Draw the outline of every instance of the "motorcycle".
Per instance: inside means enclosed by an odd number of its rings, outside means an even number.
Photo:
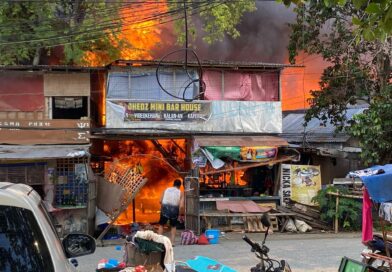
[[[261,260],[256,266],[251,268],[250,272],[291,272],[291,269],[287,262],[284,260],[279,261],[268,257],[269,249],[265,244],[271,224],[268,214],[264,214],[261,219],[262,224],[267,228],[262,243],[260,244],[251,240],[245,235],[243,236],[243,240],[248,243],[251,247],[251,251],[254,252],[257,257]]]

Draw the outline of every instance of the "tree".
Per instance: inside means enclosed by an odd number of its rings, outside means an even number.
[[[8,1],[3,1],[0,5],[0,39],[2,45],[0,45],[0,63],[4,65],[23,63],[28,60],[37,64],[39,59],[40,51],[44,43],[40,41],[32,45],[27,45],[17,42],[21,40],[36,39],[37,37],[31,33],[39,33],[43,34],[39,38],[43,39],[52,32],[52,26],[49,24],[39,24],[44,19],[50,20],[54,17],[53,8],[53,4],[46,2],[41,3],[33,2],[25,2],[21,3]],[[12,42],[12,46],[8,45]]]
[[[339,7],[344,8],[347,4],[351,7],[352,15],[347,19],[350,19],[355,28],[358,35],[362,36],[367,40],[372,40],[377,39],[383,41],[392,35],[392,1],[388,0],[324,0],[318,3],[318,4],[324,8]],[[317,1],[313,0],[277,0],[288,6],[292,3],[299,5],[306,4],[313,4]]]
[[[67,64],[105,64],[119,58],[124,52],[133,48],[137,50],[146,50],[142,48],[135,48],[131,40],[120,33],[130,30],[134,26],[139,29],[132,35],[144,35],[141,39],[148,39],[147,35],[154,35],[142,29],[155,27],[159,24],[175,21],[177,33],[180,41],[184,41],[183,3],[179,1],[167,1],[167,10],[156,10],[153,5],[166,5],[164,1],[154,1],[146,3],[136,1],[130,2],[119,0],[78,0],[73,1],[59,0],[55,1],[0,1],[0,64],[6,65],[13,64],[38,64],[43,53],[50,54],[53,47],[63,46],[64,55],[63,62]],[[198,21],[202,26],[202,34],[205,41],[211,43],[222,39],[226,33],[233,37],[238,37],[239,33],[236,27],[244,13],[255,9],[255,0],[244,0],[230,1],[218,0],[210,1],[186,0],[191,32],[196,33],[197,29],[190,18],[198,15]],[[153,22],[152,24],[142,25],[147,22]],[[92,55],[94,60],[88,59]]]
[[[197,35],[202,36],[204,41],[210,44],[222,40],[226,34],[234,38],[238,38],[240,34],[236,27],[241,21],[242,16],[247,12],[251,12],[256,10],[256,0],[254,0],[220,1],[222,0],[213,1],[195,10],[193,7],[201,2],[197,0],[185,0],[188,12],[188,15],[193,15],[198,14],[195,19],[190,16],[187,17],[189,22],[189,31],[194,38]],[[185,40],[184,27],[185,21],[182,19],[176,21],[175,26],[176,31],[178,34],[178,40],[179,44],[183,44]],[[181,1],[177,2],[173,2],[170,6],[170,10],[178,10],[184,7],[184,3]],[[196,27],[195,21],[198,22],[201,27]]]
[[[391,62],[392,42],[390,36],[386,40],[374,39],[370,40],[356,32],[354,24],[350,18],[357,17],[362,18],[368,13],[363,10],[358,10],[352,2],[347,2],[343,5],[326,6],[323,2],[311,1],[304,5],[299,5],[294,9],[297,14],[296,22],[291,25],[292,29],[289,46],[290,61],[294,62],[298,52],[302,50],[306,53],[320,55],[331,64],[323,72],[320,83],[320,90],[311,90],[310,108],[307,112],[305,118],[307,123],[313,116],[325,122],[330,122],[340,130],[346,129],[352,135],[358,138],[363,151],[361,155],[365,163],[385,163],[391,159],[390,155],[392,151],[390,118],[391,114]],[[369,105],[369,109],[353,120],[351,129],[347,129],[345,113],[349,105],[354,105],[362,101]],[[377,121],[372,119],[377,115]]]
[[[117,45],[123,45],[122,41],[118,40],[117,31],[121,25],[119,21],[115,20],[118,13],[118,4],[111,2],[107,5],[104,0],[89,1],[85,0],[67,1],[62,0],[58,1],[2,1],[0,4],[0,50],[2,53],[0,56],[0,63],[4,65],[15,64],[38,64],[43,53],[50,54],[50,49],[56,46],[64,45],[64,63],[77,64],[83,63],[84,51],[94,49],[105,50],[110,55],[115,57],[121,49],[121,46],[113,46],[115,40]]]

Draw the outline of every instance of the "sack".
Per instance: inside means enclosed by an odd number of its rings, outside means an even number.
[[[196,235],[195,235],[193,231],[189,230],[186,230],[181,233],[181,245],[191,245],[196,244],[198,243],[198,239]]]
[[[285,229],[286,230],[290,232],[296,232],[297,230],[297,229],[293,220],[291,218],[289,219],[288,219]]]
[[[209,242],[205,234],[201,234],[199,237],[198,242],[199,245],[208,245],[209,243]]]
[[[295,219],[294,223],[299,232],[303,232],[302,233],[312,230],[312,227],[308,225],[308,224],[303,221],[296,219]]]

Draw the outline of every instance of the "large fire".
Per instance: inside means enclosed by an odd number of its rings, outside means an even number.
[[[113,160],[118,160],[127,166],[132,167],[135,165],[140,165],[142,169],[142,175],[148,180],[145,186],[140,190],[135,199],[135,207],[131,205],[124,211],[115,223],[121,225],[128,224],[134,221],[148,223],[154,223],[159,221],[160,209],[160,199],[163,192],[167,187],[171,187],[174,180],[182,177],[177,168],[186,169],[185,156],[185,140],[181,139],[175,140],[155,140],[154,144],[153,140],[117,141],[105,141],[104,148],[104,153],[113,157]],[[162,155],[162,148],[159,152],[159,144],[163,149],[167,156]],[[109,171],[109,164],[105,164],[105,171]]]
[[[117,20],[121,20],[121,28],[118,36],[118,40],[125,41],[126,45],[125,47],[121,44],[115,38],[111,38],[112,44],[116,47],[122,47],[120,54],[120,59],[139,59],[148,60],[152,59],[151,51],[161,43],[161,30],[159,26],[159,16],[156,15],[165,13],[168,9],[166,1],[153,1],[146,3],[139,3],[136,1],[131,3],[127,2],[124,2],[119,11],[119,17]],[[91,51],[85,53],[84,60],[89,66],[103,66],[114,61],[106,50],[101,50],[93,47]],[[113,37],[109,30],[107,36],[109,37]]]
[[[283,70],[281,77],[282,99],[282,111],[288,110],[305,109],[309,107],[308,99],[311,98],[310,90],[319,90],[319,82],[322,73],[327,64],[320,56],[301,54],[298,58],[297,64],[304,65],[304,68],[287,68]]]

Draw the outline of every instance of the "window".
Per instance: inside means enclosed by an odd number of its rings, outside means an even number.
[[[86,96],[81,97],[52,97],[52,119],[81,119],[81,117],[88,117],[88,101]]]
[[[44,184],[45,180],[45,175],[46,171],[47,163],[43,162],[39,162],[35,163],[29,163],[7,164],[0,164],[0,180],[5,182],[18,183],[24,183],[30,185],[37,185]]]
[[[54,271],[54,269],[49,250],[39,226],[32,212],[29,210],[17,207],[7,206],[0,205],[0,257],[1,271],[8,272],[17,272]]]

